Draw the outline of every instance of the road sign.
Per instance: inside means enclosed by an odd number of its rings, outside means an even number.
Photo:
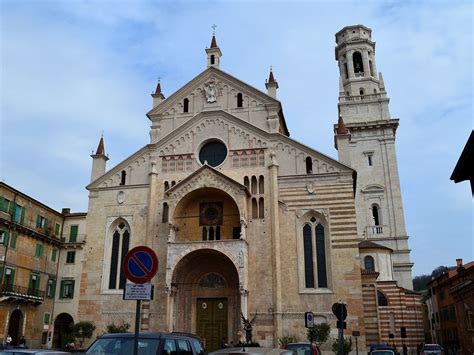
[[[147,283],[143,284],[125,284],[123,299],[126,300],[152,300],[153,298],[153,287],[150,283]]]
[[[347,309],[345,304],[341,303],[334,303],[332,307],[332,311],[333,313],[339,321],[344,321],[347,317]]]
[[[312,328],[314,325],[314,316],[313,312],[305,312],[305,327],[308,328]]]
[[[153,250],[145,246],[139,246],[130,250],[127,254],[124,259],[123,267],[125,275],[127,279],[133,282],[138,284],[142,284],[150,281],[152,277],[156,274],[158,267],[158,260]]]

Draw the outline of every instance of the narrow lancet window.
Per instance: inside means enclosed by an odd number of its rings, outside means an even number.
[[[239,107],[239,108],[243,107],[243,98],[242,93],[238,93],[237,96],[237,107]]]
[[[306,173],[308,174],[312,174],[313,172],[313,164],[312,159],[311,157],[307,157],[305,161],[306,161]]]
[[[185,113],[189,112],[189,101],[186,97],[183,101],[183,112]]]
[[[355,74],[359,74],[359,73],[363,75],[364,71],[363,65],[362,56],[360,52],[354,52],[353,56],[353,60],[354,72]]]
[[[311,229],[310,225],[306,224],[303,228],[303,237],[304,259],[305,281],[305,288],[315,288],[314,279],[313,256],[312,246]]]
[[[125,185],[126,181],[126,172],[127,171],[123,170],[121,172],[121,180],[120,185]]]

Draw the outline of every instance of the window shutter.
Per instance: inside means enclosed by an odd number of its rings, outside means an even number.
[[[0,265],[0,284],[2,283],[4,274],[3,271],[3,265],[4,264]]]
[[[74,298],[74,292],[75,280],[72,280],[71,283],[71,297],[69,298]]]
[[[12,204],[11,202],[9,206],[9,210],[8,212],[12,215],[13,215],[16,204],[12,202]]]
[[[78,227],[77,225],[72,225],[70,231],[70,235],[69,242],[73,243],[76,242],[77,237]]]
[[[6,212],[7,212],[7,207],[5,199],[3,196],[0,196],[0,210]]]
[[[49,222],[48,219],[45,218],[44,228],[48,228],[48,226]]]
[[[25,207],[22,207],[21,210],[20,224],[24,224],[25,214],[26,210]]]
[[[37,215],[36,227],[41,227],[41,216],[39,215]]]
[[[16,233],[12,233],[10,243],[10,247],[14,249],[16,248],[17,235]]]
[[[57,249],[52,248],[54,249],[52,249],[51,260],[52,262],[56,262],[56,257]]]
[[[10,279],[9,286],[13,286],[14,284],[15,273],[15,269],[11,269],[11,274]]]
[[[64,298],[64,287],[65,281],[63,280],[61,280],[60,286],[60,290],[59,297],[60,299]]]
[[[56,283],[57,283],[56,279],[53,279],[51,290],[51,298],[54,298],[55,297]]]
[[[60,226],[57,222],[55,225],[54,235],[55,234],[56,236],[60,234],[59,233]]]

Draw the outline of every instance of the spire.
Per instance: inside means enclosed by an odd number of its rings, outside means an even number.
[[[151,95],[153,99],[153,107],[151,108],[154,108],[160,104],[165,98],[165,97],[163,94],[161,89],[160,78],[158,78],[158,82],[154,93],[151,94]]]
[[[156,95],[161,94],[162,94],[161,89],[160,79],[158,79],[158,81],[156,89],[154,94]]]
[[[213,34],[210,48],[218,48],[216,40],[215,34]]]
[[[266,87],[268,92],[268,95],[276,99],[277,97],[278,82],[275,80],[272,69],[272,66],[270,66],[270,70],[269,77],[265,84]]]
[[[343,119],[341,115],[339,115],[338,123],[337,134],[348,134],[348,131],[344,123]]]
[[[211,26],[213,29],[213,34],[210,48],[206,48],[206,52],[208,57],[207,65],[208,69],[210,67],[219,68],[220,60],[222,53],[218,47],[215,35],[215,28],[218,27],[214,24],[215,25]]]
[[[379,84],[380,90],[381,92],[385,92],[385,87],[383,77],[381,72],[379,72]]]
[[[103,136],[103,132],[102,134],[95,154],[94,154],[93,150],[91,156],[93,160],[92,164],[91,175],[91,182],[94,181],[105,173],[106,169],[106,162],[110,159],[105,154],[104,141]]]
[[[274,83],[275,81],[274,76],[272,71],[272,67],[270,67],[270,71],[269,76],[268,83]]]
[[[96,155],[105,155],[105,150],[104,145],[103,134],[102,134],[96,151]]]

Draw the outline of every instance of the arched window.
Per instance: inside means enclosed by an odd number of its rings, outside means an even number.
[[[354,73],[359,73],[363,74],[364,72],[362,57],[361,53],[357,51],[353,53],[353,61]]]
[[[220,226],[216,226],[215,240],[220,240],[221,232]]]
[[[174,181],[171,182],[171,187],[175,186],[176,184],[176,182]]]
[[[165,191],[169,189],[169,183],[170,182],[166,181],[164,183],[164,189]]]
[[[327,288],[327,279],[326,262],[325,241],[324,228],[321,224],[317,224],[315,228],[316,242],[317,263],[318,285],[319,288]]]
[[[126,181],[126,172],[127,171],[123,170],[121,172],[121,180],[120,185],[125,185]]]
[[[237,107],[239,107],[239,108],[243,107],[243,98],[242,93],[238,93],[237,96]]]
[[[369,256],[365,256],[364,261],[364,269],[368,271],[375,271],[375,266],[374,259],[372,256],[368,255]]]
[[[162,219],[162,223],[167,223],[169,219],[169,207],[167,203],[165,201],[163,204]]]
[[[313,260],[312,241],[311,234],[312,236],[311,227],[308,223],[303,228],[303,237],[304,259],[305,283],[305,288],[314,288],[314,273]]]
[[[374,94],[377,94],[377,90],[374,88],[373,90]]]
[[[253,219],[257,219],[258,217],[258,209],[257,202],[256,198],[252,198],[252,217]]]
[[[261,197],[259,199],[259,205],[258,203],[259,211],[259,218],[262,219],[264,218],[264,199],[265,198]]]
[[[213,55],[211,55],[210,59],[211,65],[214,65],[215,63],[215,56]]]
[[[344,67],[346,79],[350,78],[349,77],[348,67],[347,63],[344,63]]]
[[[388,306],[388,302],[386,297],[381,291],[377,291],[378,306]]]
[[[117,281],[118,283],[118,288],[123,290],[126,280],[126,278],[122,268],[123,260],[125,256],[129,251],[130,235],[129,227],[121,220],[115,227],[112,231],[112,243],[110,264],[109,283],[109,289],[117,289]]]
[[[250,192],[250,188],[249,179],[246,175],[244,178],[244,186],[247,187],[247,188]]]
[[[375,226],[379,226],[380,224],[379,207],[377,205],[373,205],[372,208],[372,213],[374,224]]]
[[[189,99],[187,98],[186,97],[183,101],[183,112],[185,113],[189,112]]]
[[[307,157],[305,161],[306,161],[306,173],[308,174],[312,174],[313,172],[313,166],[312,159],[311,157]]]
[[[328,257],[326,253],[327,237],[324,227],[316,217],[311,217],[309,221],[304,224],[302,234],[303,259],[304,269],[304,288],[328,288]]]
[[[214,229],[213,227],[209,227],[209,239],[210,241],[214,240]]]
[[[261,175],[259,177],[259,194],[264,194],[264,177],[265,176]]]
[[[207,229],[206,227],[202,227],[202,240],[205,241],[207,240]]]
[[[257,194],[257,178],[254,176],[252,176],[251,179],[251,193],[253,194]]]
[[[359,93],[362,97],[365,93],[365,92],[363,88],[361,88],[359,89]]]

